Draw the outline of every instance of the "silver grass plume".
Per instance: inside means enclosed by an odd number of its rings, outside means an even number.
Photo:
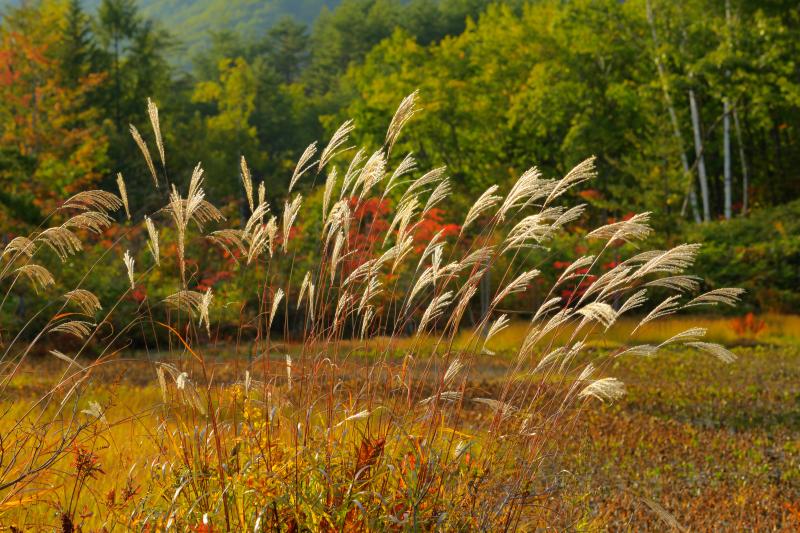
[[[57,325],[51,328],[47,333],[63,333],[71,335],[79,339],[84,339],[89,336],[95,324],[86,321],[76,320],[72,320]]]
[[[718,344],[697,341],[695,342],[688,342],[687,345],[704,351],[713,355],[725,363],[731,363],[735,362],[737,358],[735,354],[726,348]]]
[[[288,244],[290,231],[299,211],[302,201],[302,195],[297,195],[291,203],[286,202],[283,214],[283,244],[282,242],[284,252],[288,251]]]
[[[344,176],[339,196],[340,201],[342,199],[360,173],[361,169],[361,164],[365,155],[364,149],[360,148],[353,157],[350,162]]]
[[[450,363],[444,375],[443,379],[443,383],[445,387],[449,387],[460,372],[463,369],[464,365],[460,359],[456,358]]]
[[[155,137],[157,147],[163,167],[165,164],[165,152],[160,127],[158,106],[149,98],[147,99],[148,109],[148,113]]]
[[[151,218],[145,215],[145,224],[149,235],[148,248],[155,261],[156,265],[160,265],[160,259],[159,236],[157,231]]]
[[[411,153],[408,153],[401,162],[395,169],[391,175],[387,183],[381,199],[385,198],[388,193],[396,186],[400,184],[396,181],[408,173],[416,169],[416,162]]]
[[[715,289],[701,295],[688,302],[684,307],[690,307],[700,305],[712,305],[723,304],[731,306],[735,306],[740,300],[741,295],[745,292],[743,289],[737,288],[722,288],[718,289]]]
[[[267,329],[269,330],[271,327],[278,310],[280,303],[284,296],[284,292],[282,288],[278,288],[275,292],[272,303],[270,313],[268,319]]]
[[[155,187],[159,188],[158,180],[156,172],[148,147],[135,126],[131,124],[129,126],[132,137],[141,151],[145,159],[147,165],[152,177]]]
[[[71,208],[85,210],[95,210],[108,212],[115,211],[124,205],[122,202],[115,194],[105,191],[99,190],[89,190],[77,193],[65,201],[60,208]]]
[[[261,181],[258,188],[257,195],[258,204],[260,205],[266,203],[266,190],[264,181]]]
[[[657,255],[643,264],[634,275],[634,278],[644,277],[649,274],[657,273],[676,274],[680,274],[688,268],[691,267],[700,248],[700,244],[682,244]]]
[[[55,281],[51,273],[44,267],[40,265],[32,263],[30,263],[20,267],[15,270],[16,273],[24,275],[30,280],[37,292],[39,288],[43,289],[50,285],[54,285]]]
[[[614,324],[618,316],[616,311],[607,303],[595,301],[588,304],[577,310],[576,313],[584,317],[583,318],[577,329],[580,330],[586,324],[593,321],[602,325],[607,330]]]
[[[652,228],[648,225],[650,213],[648,212],[633,215],[629,220],[608,224],[594,230],[587,235],[587,239],[604,239],[611,243],[618,241],[628,242],[632,242],[636,240],[643,240],[649,236],[652,232]]]
[[[306,148],[297,163],[289,184],[288,193],[290,193],[298,181],[306,171],[312,167],[313,163],[309,165],[309,162],[317,152],[317,143],[315,141]]]
[[[391,153],[392,149],[400,134],[403,128],[408,122],[418,111],[416,104],[416,100],[418,95],[418,91],[414,91],[401,102],[392,119],[388,128],[385,143],[387,155]]]
[[[117,184],[121,200],[125,210],[128,219],[130,220],[131,218],[127,193],[126,185],[124,180],[122,174],[118,172],[117,175]]]
[[[448,291],[433,298],[431,302],[423,314],[417,329],[418,333],[422,333],[429,324],[442,316],[446,308],[448,307],[452,300],[453,295],[452,291]]]
[[[244,156],[241,156],[240,164],[241,170],[241,177],[245,191],[250,211],[253,212],[255,207],[254,205],[253,188],[252,179],[250,171],[248,167]]]
[[[507,285],[503,290],[499,292],[491,302],[490,307],[494,307],[500,303],[504,299],[510,295],[526,291],[531,281],[540,274],[539,270],[534,269],[521,274]]]
[[[595,156],[592,156],[575,166],[569,173],[556,183],[553,189],[548,196],[544,203],[545,206],[555,199],[563,194],[573,187],[584,182],[595,178],[597,174],[595,168]]]
[[[329,207],[333,192],[337,182],[337,169],[334,167],[328,175],[324,185],[324,189],[322,211],[322,220],[324,224],[327,219]]]
[[[484,340],[483,347],[485,349],[490,340],[500,332],[506,328],[510,322],[510,320],[506,314],[502,314],[491,324]]]
[[[518,409],[509,403],[490,398],[473,398],[472,401],[487,406],[498,415],[501,419],[505,419],[518,410]]]
[[[668,297],[660,303],[640,321],[631,333],[631,335],[635,334],[642,326],[656,319],[673,314],[679,309],[677,300],[681,297],[677,295],[673,295]]]
[[[684,275],[674,275],[655,279],[646,283],[645,286],[650,287],[661,287],[680,292],[694,292],[698,290],[701,280],[698,276]]]
[[[126,266],[127,274],[130,284],[132,291],[135,287],[134,274],[134,267],[135,261],[130,254],[129,250],[126,250],[123,259],[125,266]]]
[[[210,307],[213,296],[210,286],[203,295],[199,306],[198,306],[200,317],[200,326],[205,323],[208,335],[211,336],[210,321]]]
[[[32,257],[36,247],[34,241],[24,236],[19,236],[12,239],[5,247],[0,255],[0,258],[4,258],[12,254],[25,256],[29,258]]]
[[[670,344],[677,342],[683,342],[696,341],[705,336],[707,332],[707,328],[693,327],[679,333],[660,343],[657,347],[659,349]]]
[[[460,391],[444,391],[436,395],[434,395],[423,399],[418,402],[421,405],[425,405],[430,403],[437,399],[438,396],[439,401],[447,403],[453,403],[457,402],[461,400],[463,395]]]
[[[106,229],[110,227],[113,221],[108,215],[100,211],[87,211],[78,214],[67,220],[63,225],[64,228],[74,228],[80,230],[86,230],[100,235]]]
[[[320,158],[318,168],[318,172],[322,170],[327,164],[329,162],[340,153],[339,148],[346,143],[350,132],[355,128],[354,124],[352,120],[348,120],[341,124],[340,126],[331,138],[328,144],[322,152]]]
[[[64,296],[67,301],[76,305],[81,309],[84,314],[91,315],[97,311],[102,310],[102,306],[96,295],[89,291],[84,289],[75,289],[64,294]]]
[[[44,243],[52,249],[62,262],[65,262],[69,256],[81,251],[81,241],[74,233],[64,226],[56,226],[43,231],[36,237],[35,241]]]
[[[647,289],[641,289],[629,297],[618,310],[618,315],[620,316],[625,313],[637,308],[647,302]]]
[[[498,189],[498,185],[492,185],[474,202],[468,211],[460,231],[460,235],[462,235],[468,226],[469,226],[479,218],[482,213],[490,209],[503,199],[502,197],[494,194]]]
[[[610,377],[599,379],[594,381],[587,386],[579,393],[579,397],[584,398],[594,397],[603,402],[609,401],[609,402],[617,400],[621,398],[625,395],[625,384],[618,379]]]

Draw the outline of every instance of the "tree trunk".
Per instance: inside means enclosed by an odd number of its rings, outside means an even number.
[[[732,217],[732,189],[730,135],[730,106],[727,97],[723,103],[723,142],[724,164],[724,215],[727,221]]]
[[[732,177],[730,139],[730,101],[726,95],[723,102],[723,145],[724,167],[724,215],[726,220],[730,220],[732,213]],[[731,17],[730,0],[726,0],[725,5],[725,9],[728,51],[730,52],[733,46],[731,32]],[[726,80],[730,79],[730,71],[726,69]]]
[[[703,152],[704,151],[701,129],[699,111],[695,95],[693,89],[689,89],[689,98],[694,138],[695,150],[697,161],[697,168],[700,185],[703,210],[703,218],[706,223],[711,219],[708,183]]]
[[[698,207],[694,181],[694,179],[688,162],[688,158],[684,149],[684,141],[675,109],[669,90],[668,79],[663,65],[658,54],[659,42],[655,24],[654,17],[650,0],[647,0],[646,4],[647,16],[651,31],[654,49],[654,61],[656,65],[664,97],[665,102],[673,129],[673,135],[676,139],[680,152],[680,157],[685,180],[689,184],[688,189],[689,202],[691,206],[694,219],[696,223],[700,223],[701,219]]]
[[[742,175],[742,207],[741,214],[746,215],[748,211],[748,187],[749,189],[748,169],[746,161],[744,146],[742,140],[741,130],[737,110],[734,106],[733,112],[734,126],[737,139]]]

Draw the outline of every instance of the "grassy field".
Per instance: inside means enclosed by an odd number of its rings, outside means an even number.
[[[565,435],[560,452],[539,469],[544,485],[535,498],[542,509],[542,520],[550,525],[581,530],[664,530],[664,508],[683,527],[696,531],[743,530],[792,530],[800,527],[800,345],[791,336],[781,334],[778,325],[796,320],[771,318],[773,332],[734,347],[738,362],[723,366],[711,358],[683,350],[668,351],[654,358],[619,358],[612,371],[627,383],[628,396],[615,403],[586,402]],[[190,429],[185,421],[167,415],[153,364],[140,359],[116,359],[96,368],[77,406],[87,408],[85,413],[65,411],[53,420],[64,422],[73,416],[88,419],[94,401],[103,406],[102,421],[78,437],[71,452],[54,468],[5,499],[0,507],[0,523],[27,531],[55,526],[64,507],[74,508],[85,530],[144,528],[141,510],[148,500],[177,498],[178,485],[163,480],[180,459],[174,452],[185,447],[171,441]],[[29,362],[11,385],[2,409],[4,425],[25,418],[20,406],[48,395],[52,384],[61,380],[68,364],[53,358]],[[257,379],[259,363],[221,357],[212,365],[216,391],[235,405],[244,371],[250,367]],[[475,368],[466,387],[489,396],[498,392],[505,369],[502,352]],[[485,426],[487,413],[467,404],[462,413],[464,428]],[[79,484],[76,474],[79,448],[97,465]],[[685,327],[677,320],[663,322],[662,329]],[[352,360],[352,373],[357,383],[360,361]],[[237,414],[221,405],[229,417]],[[56,410],[59,402],[54,401],[48,412]]]

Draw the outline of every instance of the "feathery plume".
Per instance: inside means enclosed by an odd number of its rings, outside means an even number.
[[[307,147],[299,159],[297,163],[289,184],[288,193],[289,195],[297,182],[307,170],[311,168],[314,164],[307,164],[316,153],[317,147],[316,140]]]
[[[127,218],[130,220],[131,218],[127,193],[126,185],[124,180],[122,174],[118,172],[117,175],[117,184],[119,192],[119,196],[121,200],[125,210]]]
[[[67,220],[63,225],[64,228],[74,228],[80,230],[87,230],[96,234],[100,234],[114,222],[105,212],[97,211],[87,211],[76,215]]]
[[[151,218],[145,215],[145,223],[149,236],[148,247],[157,265],[160,265],[160,260],[159,237],[158,233]]]
[[[257,195],[258,204],[260,205],[262,204],[266,204],[266,192],[265,185],[264,181],[261,181],[258,188]]]
[[[148,147],[135,126],[130,123],[130,132],[134,140],[144,156],[146,163],[151,174],[155,187],[158,188],[159,186],[156,172]]]
[[[55,281],[51,273],[44,267],[40,265],[32,263],[30,263],[20,267],[15,270],[16,273],[24,275],[31,281],[38,293],[38,288],[44,288],[55,283]]]
[[[453,381],[458,374],[464,366],[460,359],[456,358],[451,362],[446,371],[443,378],[443,383],[445,387],[450,386]]]
[[[478,219],[483,212],[490,209],[503,199],[502,197],[494,194],[498,189],[498,185],[492,185],[474,202],[468,211],[460,231],[460,235],[462,235],[468,226]]]
[[[669,344],[677,342],[681,342],[696,341],[706,335],[708,329],[700,327],[694,327],[679,333],[660,343],[657,347],[659,349]]]
[[[735,354],[726,348],[718,344],[697,341],[695,342],[688,342],[687,345],[704,351],[713,355],[725,363],[731,363],[735,362],[737,358]]]
[[[298,214],[302,201],[302,195],[297,195],[291,203],[287,202],[286,201],[283,216],[283,250],[285,253],[288,249],[288,244],[291,228]]]
[[[660,303],[647,315],[641,320],[631,333],[631,335],[635,334],[642,326],[656,319],[673,314],[678,310],[678,305],[677,301],[680,297],[677,295],[671,295]]]
[[[159,112],[155,103],[149,98],[147,99],[148,107],[148,113],[155,137],[158,151],[163,165],[165,166],[165,154],[160,127],[159,116]]]
[[[650,215],[649,211],[635,215],[628,220],[608,224],[594,230],[585,237],[588,239],[604,239],[611,243],[619,241],[626,242],[632,242],[636,240],[643,240],[649,236],[652,232],[652,228],[647,225]]]
[[[563,194],[573,187],[588,180],[595,178],[597,174],[595,168],[595,156],[592,156],[575,166],[569,173],[556,183],[544,203],[545,206],[555,199]]]
[[[511,404],[494,399],[488,398],[473,398],[472,401],[487,406],[500,416],[501,419],[505,419],[518,410]]]
[[[337,169],[334,167],[328,175],[324,187],[322,214],[322,220],[325,224],[328,214],[328,210],[332,196],[332,194],[337,182]]]
[[[81,251],[81,241],[74,233],[64,226],[55,226],[47,229],[41,232],[35,239],[36,242],[42,242],[49,246],[59,258],[64,263],[69,256]]]
[[[270,329],[274,319],[277,313],[280,303],[284,296],[284,292],[282,288],[278,288],[275,292],[273,299],[269,316],[268,321],[267,329]]]
[[[418,333],[422,333],[428,324],[434,321],[442,315],[449,304],[451,303],[453,294],[451,290],[433,298],[431,302],[424,312],[417,329]]]
[[[423,399],[418,402],[420,405],[424,405],[428,404],[432,402],[438,398],[442,402],[449,403],[453,403],[457,402],[461,400],[463,395],[460,391],[444,391],[436,395],[434,395]]]
[[[64,294],[65,299],[69,302],[73,303],[79,307],[84,314],[91,315],[97,311],[102,310],[102,306],[96,295],[89,291],[84,289],[75,289]]]
[[[363,410],[347,417],[332,427],[336,428],[350,421],[359,420],[367,418],[372,413],[368,410]]]
[[[745,291],[739,288],[722,288],[718,289],[715,289],[701,295],[688,302],[684,307],[690,307],[700,305],[716,305],[720,303],[734,307],[740,300],[740,297]]]
[[[584,398],[593,397],[603,402],[617,400],[621,398],[625,395],[625,388],[624,383],[617,379],[612,377],[608,377],[593,381],[579,393],[579,397]]]
[[[602,302],[594,301],[578,309],[576,313],[584,317],[577,329],[580,330],[588,322],[594,321],[599,323],[607,330],[614,324],[618,316],[616,311],[609,304]]]
[[[49,333],[63,333],[71,335],[79,339],[84,339],[89,336],[95,324],[86,321],[76,320],[64,322],[50,328]]]
[[[251,214],[255,208],[254,203],[253,190],[252,177],[244,156],[241,156],[240,163],[242,181]]]
[[[210,286],[203,295],[198,308],[200,319],[199,321],[201,326],[205,323],[208,335],[211,336],[210,323],[210,307],[213,296]]]
[[[646,303],[647,299],[647,289],[641,289],[628,298],[619,309],[617,313],[619,317],[620,316],[625,313],[632,310],[637,308]]]
[[[657,279],[647,282],[644,286],[651,287],[661,287],[680,292],[695,292],[699,287],[700,278],[696,276],[686,275],[675,275]]]
[[[124,205],[122,202],[115,194],[105,191],[99,190],[90,190],[77,193],[71,197],[62,204],[61,208],[71,208],[85,210],[95,210],[108,212],[115,211]]]
[[[679,274],[692,265],[700,248],[700,244],[682,244],[664,252],[654,256],[643,264],[634,275],[634,278],[639,278],[654,273]]]
[[[87,370],[84,366],[77,363],[76,359],[72,358],[65,354],[57,350],[50,350],[49,353],[55,357],[63,361],[68,363],[70,367],[74,365],[83,370]]]
[[[526,291],[531,281],[540,274],[539,270],[534,269],[529,271],[524,272],[512,281],[501,291],[496,295],[491,304],[490,307],[494,307],[500,303],[504,299],[510,295]]]
[[[387,155],[391,153],[392,149],[400,134],[403,128],[411,118],[415,115],[418,110],[416,104],[416,100],[418,95],[418,91],[414,91],[401,102],[392,119],[388,128],[385,143]]]
[[[12,239],[5,247],[0,255],[0,258],[4,258],[9,255],[14,254],[20,254],[29,258],[32,257],[36,247],[34,241],[24,236],[19,236]]]
[[[135,289],[134,272],[134,267],[135,261],[130,254],[129,250],[126,250],[123,259],[124,263],[126,267],[128,277],[130,282],[131,290]]]
[[[347,120],[338,128],[321,154],[318,169],[319,173],[328,163],[342,151],[338,151],[341,146],[346,143],[350,132],[355,128],[354,124],[352,120]]]
[[[416,162],[411,153],[408,153],[401,162],[394,170],[387,183],[382,198],[385,198],[388,193],[396,186],[400,184],[396,181],[406,174],[416,169]]]
[[[487,343],[496,335],[507,327],[510,322],[510,320],[506,314],[502,314],[493,322],[489,328],[483,343],[484,349],[485,349]]]

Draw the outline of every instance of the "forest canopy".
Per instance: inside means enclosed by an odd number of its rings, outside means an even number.
[[[800,195],[800,78],[796,59],[800,45],[800,10],[791,1],[632,0],[525,1],[451,0],[377,0],[241,2],[223,17],[219,1],[165,7],[156,1],[106,0],[85,4],[77,0],[38,0],[5,7],[0,25],[0,232],[21,224],[37,226],[66,195],[91,187],[113,188],[120,172],[139,217],[160,200],[130,129],[147,132],[146,98],[158,103],[170,156],[169,177],[176,184],[185,184],[198,160],[204,163],[209,191],[232,217],[247,215],[239,168],[243,155],[271,199],[283,197],[296,160],[310,142],[329,136],[345,119],[354,119],[356,143],[379,146],[384,125],[401,99],[416,89],[423,109],[400,141],[396,153],[413,152],[422,169],[445,165],[456,186],[444,210],[460,210],[491,183],[507,188],[515,176],[535,165],[547,176],[559,176],[590,155],[595,154],[600,178],[572,200],[595,205],[594,216],[617,220],[637,211],[649,211],[668,244],[702,233],[709,241],[725,242],[726,233],[701,228],[789,204],[788,213]],[[775,251],[752,251],[757,242],[739,241],[733,254],[782,257],[795,267],[782,270],[772,285],[791,285],[797,278],[797,238],[774,227],[775,216],[755,217],[770,225],[758,233],[772,239]],[[712,269],[706,272],[710,285],[731,273]],[[318,185],[309,181],[298,185],[310,195]],[[742,261],[745,270],[758,262]]]

